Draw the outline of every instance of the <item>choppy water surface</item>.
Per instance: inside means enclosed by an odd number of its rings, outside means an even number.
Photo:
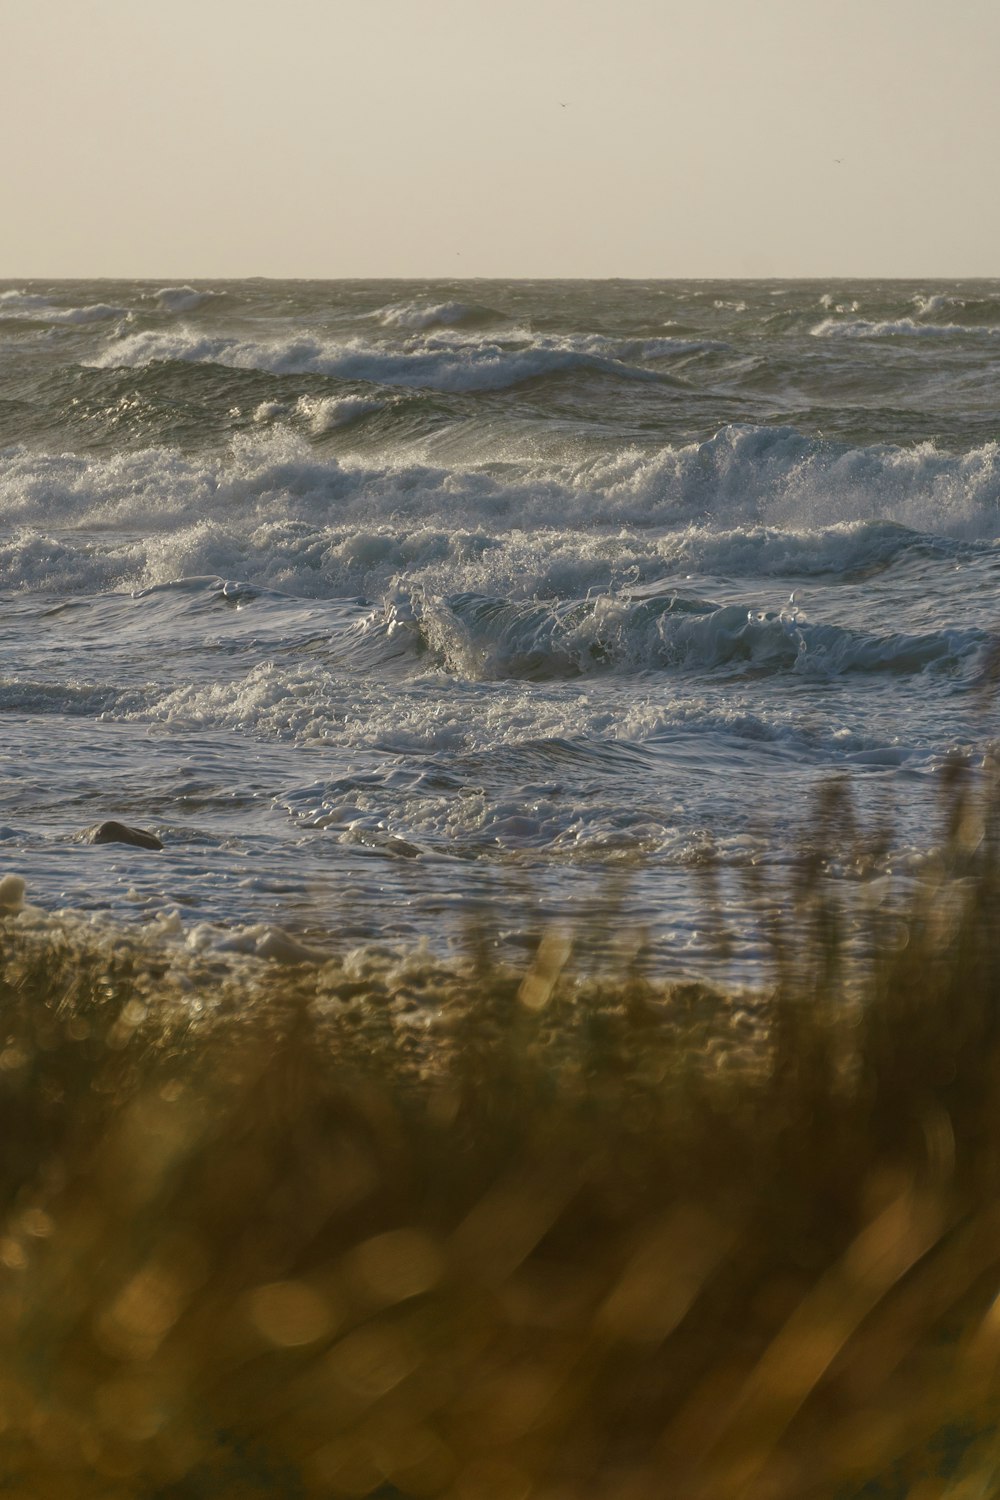
[[[935,839],[935,771],[956,747],[979,753],[997,725],[981,686],[1000,582],[1000,451],[995,444],[1000,366],[1000,283],[221,283],[75,283],[0,286],[0,855],[40,906],[90,908],[140,922],[175,907],[195,943],[244,923],[276,922],[311,936],[456,942],[471,898],[490,903],[501,927],[516,928],[528,890],[544,912],[592,925],[617,900],[665,958],[689,970],[705,960],[701,890],[693,875],[715,850],[744,961],[752,967],[761,945],[741,907],[740,869],[790,861],[816,785],[838,772],[851,780],[861,812],[897,824],[891,868],[905,870]],[[73,842],[80,829],[112,816],[158,831],[163,854]]]

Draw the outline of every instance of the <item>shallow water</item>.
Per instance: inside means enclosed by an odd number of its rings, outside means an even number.
[[[835,774],[848,778],[864,818],[894,822],[896,846],[879,870],[907,872],[936,838],[938,769],[956,748],[978,755],[996,730],[996,710],[982,690],[1000,579],[1000,451],[995,442],[1000,339],[1000,283],[260,283],[183,286],[108,282],[0,286],[0,856],[37,902],[143,921],[174,906],[202,931],[264,921],[354,940],[461,941],[471,900],[513,938],[530,904],[579,928],[643,926],[663,963],[697,969],[711,944],[697,872],[715,854],[743,968],[759,963],[764,946],[741,892],[740,870],[792,861],[816,787]],[[163,854],[74,842],[83,827],[111,816],[158,831]],[[848,843],[824,849],[845,881],[857,875]]]

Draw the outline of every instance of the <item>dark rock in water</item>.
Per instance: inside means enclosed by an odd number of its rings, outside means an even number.
[[[162,850],[163,843],[152,833],[126,825],[114,820],[100,823],[87,830],[81,837],[81,841],[88,844],[122,843],[150,850]]]

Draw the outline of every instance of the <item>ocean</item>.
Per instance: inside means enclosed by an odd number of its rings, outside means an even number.
[[[720,917],[730,937],[723,962],[741,979],[761,973],[769,947],[753,889],[788,893],[810,851],[846,893],[875,900],[920,869],[941,837],[940,770],[957,752],[978,763],[998,727],[991,663],[1000,576],[1000,282],[258,282],[2,283],[0,293],[0,873],[23,876],[31,904],[146,929],[197,951],[270,951],[276,929],[313,948],[426,944],[445,953],[461,948],[477,920],[512,953],[554,925],[594,952],[629,941],[665,974],[717,968]],[[163,851],[81,843],[82,831],[107,818],[155,831]],[[847,786],[856,819],[816,820],[815,799],[832,778]]]

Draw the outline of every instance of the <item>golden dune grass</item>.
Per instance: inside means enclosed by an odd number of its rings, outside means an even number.
[[[0,1493],[22,1500],[163,1500],[399,1496],[420,1500],[777,1500],[888,1494],[918,1500],[998,1494],[1000,1369],[1000,874],[996,785],[975,791],[958,767],[947,785],[943,849],[899,911],[872,907],[869,960],[847,966],[840,919],[820,859],[802,859],[774,938],[774,983],[756,996],[726,996],[699,984],[656,984],[632,971],[590,980],[573,972],[569,941],[548,933],[527,974],[503,968],[482,945],[458,966],[427,958],[261,968],[254,975],[180,975],[133,944],[0,925]],[[843,793],[831,788],[815,817],[843,825]]]

